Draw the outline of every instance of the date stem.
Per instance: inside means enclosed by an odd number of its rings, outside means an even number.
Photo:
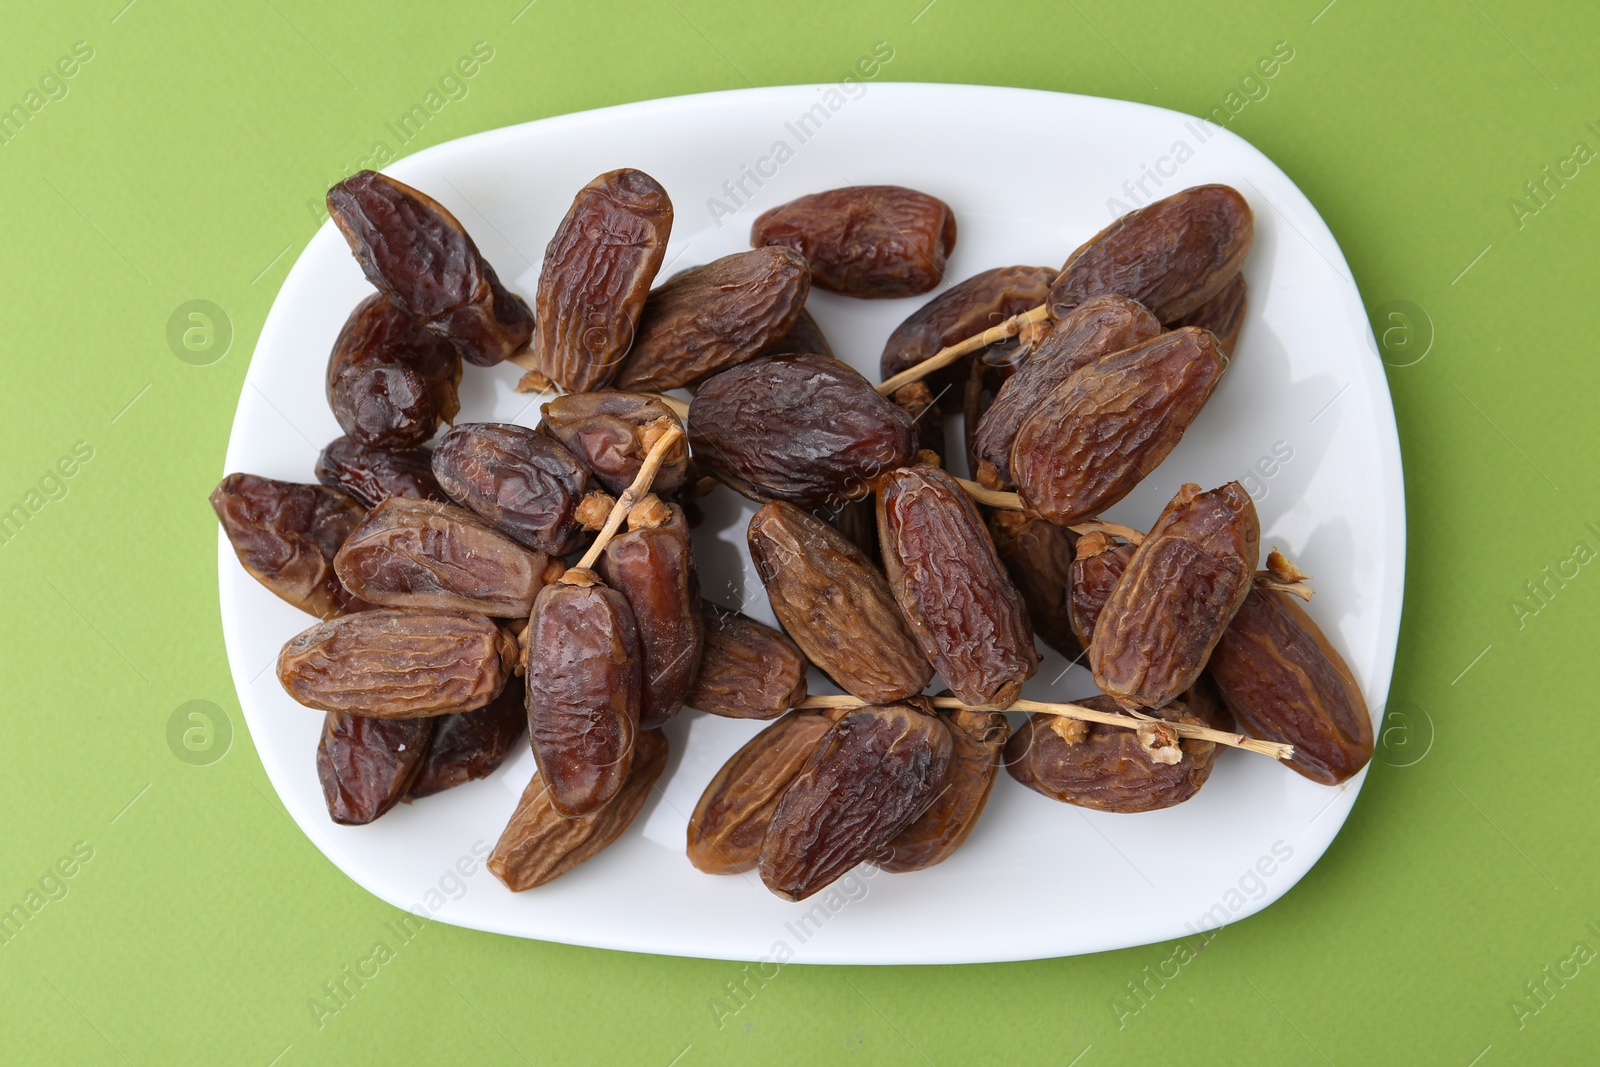
[[[1161,722],[1170,727],[1180,736],[1203,740],[1268,756],[1281,761],[1293,758],[1293,745],[1248,738],[1242,734],[1220,731],[1200,725],[1159,719],[1146,715],[1109,713],[1070,703],[1053,703],[1019,699],[1006,708],[1000,709],[970,705],[952,697],[930,697],[932,705],[942,709],[991,711],[996,710],[1042,713],[1136,730],[1149,722]],[[848,694],[810,696],[797,707],[802,708],[834,708],[867,706],[868,702]]]
[[[1124,525],[1097,520],[1091,520],[1081,523],[1069,525],[1067,528],[1080,535],[1097,532],[1102,533],[1125,540],[1137,548],[1146,537],[1142,532]]]
[[[636,477],[617,499],[595,540],[574,567],[575,570],[590,570],[633,508],[650,493],[654,477],[663,463],[669,450],[683,437],[683,431],[672,425],[658,438],[646,456]]]
[[[1017,493],[987,488],[979,483],[968,479],[956,478],[955,480],[978,502],[988,506],[1008,510],[1025,511],[1021,498]]]
[[[1048,304],[1042,304],[1005,320],[995,326],[943,349],[924,360],[891,377],[875,388],[884,396],[892,396],[897,390],[953,363],[963,356],[1016,336],[1028,325],[1046,321],[1049,317]]]

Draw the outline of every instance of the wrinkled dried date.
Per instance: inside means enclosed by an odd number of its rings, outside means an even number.
[[[1011,483],[1010,453],[1018,432],[1027,418],[1079,369],[1103,357],[1148,341],[1161,333],[1160,323],[1141,305],[1122,296],[1105,296],[1089,300],[1052,326],[1014,373],[1004,383],[977,426],[972,445],[975,478],[995,489]]]
[[[1076,536],[1065,527],[1013,510],[996,510],[988,517],[988,526],[996,551],[1022,597],[1035,632],[1046,644],[1071,661],[1080,655],[1083,647],[1074,633],[1070,619],[1071,586],[1070,582]]]
[[[784,334],[757,353],[757,357],[787,354],[818,354],[833,358],[834,353],[816,320],[803,306],[793,324]]]
[[[621,493],[634,480],[650,448],[669,427],[683,428],[675,413],[660,399],[646,394],[608,391],[562,395],[543,405],[540,431],[561,442],[611,493]],[[664,495],[684,484],[688,465],[687,442],[681,442],[671,448],[652,481],[653,491]]]
[[[409,796],[417,798],[434,794],[472,780],[486,777],[502,763],[527,726],[523,681],[512,677],[497,698],[477,710],[425,720],[404,720],[436,723],[422,764],[408,790]]]
[[[1070,256],[1049,296],[1052,315],[1058,319],[1088,298],[1117,293],[1140,302],[1167,325],[1199,308],[1223,289],[1238,272],[1253,240],[1253,215],[1247,202],[1236,190],[1223,184],[1193,187],[1120,217]]]
[[[347,713],[328,712],[316,756],[317,771],[328,812],[334,822],[346,825],[369,824],[392,808],[407,792],[422,765],[437,720],[433,718],[388,720]],[[444,716],[445,721],[460,716]]]
[[[876,703],[898,700],[920,692],[934,672],[903,617],[887,580],[852,543],[827,524],[789,504],[775,501],[762,507],[752,518],[747,532],[751,556],[778,619],[811,661],[851,695]]]
[[[923,361],[940,351],[1043,303],[1058,272],[1048,267],[1012,266],[986,270],[951,287],[915,311],[892,332],[880,356],[880,377],[885,380]],[[969,362],[984,355],[979,351],[924,378],[947,412],[959,409],[960,387],[967,377]]]
[[[948,474],[937,467],[921,464],[888,473],[879,492],[878,519],[886,576],[904,616],[925,653],[956,696],[968,704],[1006,707],[1015,700],[1024,681],[1037,671],[1038,659],[1026,606],[999,559],[986,528],[967,492]]]
[[[453,500],[471,509],[527,547],[555,556],[574,550],[582,533],[573,516],[589,485],[587,473],[559,442],[524,427],[510,424],[470,423],[454,427],[436,446],[432,464],[437,480]]]
[[[862,862],[879,856],[886,845],[928,809],[946,780],[953,744],[949,728],[921,700],[860,709],[840,719],[819,744],[779,800],[761,846],[758,867],[764,885],[786,900],[804,900]]]
[[[1072,630],[1082,648],[1090,648],[1096,621],[1122,576],[1136,549],[1131,544],[1120,544],[1104,533],[1090,532],[1078,540],[1069,574],[1069,619]]]
[[[627,168],[602,174],[580,190],[547,247],[536,293],[537,320],[532,350],[542,372],[571,393],[601,389],[613,378],[634,340],[649,288],[662,262],[673,219],[671,200],[660,184],[644,172]]]
[[[689,821],[687,835],[687,854],[693,866],[708,874],[730,874],[756,868],[767,827],[786,790],[834,724],[851,710],[842,708],[793,712],[778,719],[748,741],[722,767],[707,786]]]
[[[444,502],[449,499],[432,474],[432,450],[425,448],[390,450],[364,447],[345,435],[333,440],[320,453],[315,466],[315,474],[320,484],[345,493],[369,508],[391,497],[432,500]]]
[[[747,362],[713,377],[700,388],[690,409],[689,430],[696,461],[737,491],[757,501],[782,500],[809,507],[861,497],[869,493],[873,479],[886,470],[909,462],[915,450],[915,427],[908,412],[879,395],[867,380],[846,364],[819,354],[776,356]]]
[[[903,873],[931,867],[952,855],[970,834],[984,808],[996,777],[1009,728],[1004,714],[963,709],[943,716],[954,743],[946,777],[932,806],[890,841],[882,854],[874,859],[876,866],[891,873]]]
[[[1249,592],[1259,556],[1259,523],[1252,500],[1239,483],[1233,482],[1203,493],[1193,483],[1182,486],[1136,551],[1095,622],[1088,659],[1097,686],[1125,707],[1161,708],[1195,682],[1228,625]]]
[[[1142,344],[1112,354],[1079,369],[1036,406],[1017,431],[1010,453],[1010,472],[1028,509],[1064,525],[1101,512],[1122,499],[1175,448],[1213,390],[1228,362],[1210,332],[1191,327],[1163,334]]]
[[[631,767],[638,736],[642,690],[640,642],[630,606],[623,594],[600,584],[593,573],[574,570],[540,592],[532,616],[526,704],[536,762],[556,810],[570,818],[594,813],[618,794]]]
[[[288,695],[303,705],[325,711],[350,712],[381,718],[403,719],[467,711],[483,706],[501,692],[516,657],[515,644],[487,617],[451,612],[375,609],[328,620],[300,633],[284,645],[277,662],[277,675]]]
[[[701,711],[725,717],[765,720],[775,718],[806,700],[808,663],[798,647],[784,634],[739,613],[702,601],[703,650],[698,671],[684,703]]]
[[[597,854],[619,838],[643,808],[666,765],[669,752],[667,740],[660,731],[649,731],[638,737],[632,769],[613,801],[593,813],[574,818],[565,816],[553,803],[554,799],[540,775],[534,775],[485,865],[511,890],[520,891],[546,884]]]
[[[1288,765],[1309,779],[1333,786],[1364,768],[1373,753],[1374,737],[1369,710],[1351,670],[1308,614],[1290,596],[1274,589],[1256,588],[1249,593],[1210,658],[1210,673],[1243,731],[1256,738],[1293,744],[1296,750]]]
[[[210,496],[211,503],[243,567],[274,594],[296,607],[323,619],[369,606],[344,588],[333,569],[333,561],[339,547],[365,514],[361,506],[345,495],[322,486],[283,482],[254,475],[237,473],[226,476]]]
[[[1236,275],[1220,292],[1194,311],[1173,321],[1173,328],[1196,326],[1210,330],[1218,339],[1219,345],[1224,354],[1232,356],[1243,324],[1247,297],[1245,280],[1242,273]]]
[[[453,420],[459,409],[457,388],[461,375],[461,358],[450,341],[426,330],[379,293],[359,303],[343,327],[331,351],[325,379],[326,396],[337,421],[348,436],[362,446],[394,449],[414,447],[432,438],[441,423]]]
[[[936,287],[942,279],[946,260],[956,241],[956,221],[948,205],[935,197],[902,186],[852,186],[804,196],[763,213],[752,225],[752,246],[784,245],[802,254],[810,266],[813,285],[858,297],[895,297],[919,294]]]
[[[480,366],[494,365],[526,346],[534,328],[533,316],[522,299],[506,290],[456,218],[430,197],[385,175],[363,170],[331,188],[326,197],[330,216],[344,235],[368,279],[392,302],[435,333],[448,338],[466,360]]]
[[[1218,746],[1212,742],[1180,737],[1163,723],[1147,723],[1136,730],[1033,713],[1008,741],[1003,755],[1008,771],[1018,782],[1052,799],[1100,811],[1130,813],[1158,810],[1186,801],[1200,789],[1211,773]],[[1109,697],[1097,696],[1075,702],[1095,710],[1113,712],[1123,710]],[[1156,714],[1195,724],[1204,724],[1197,716],[1167,710]]]
[[[335,571],[348,589],[369,602],[387,607],[468,612],[504,618],[527,616],[544,582],[548,556],[528,550],[469,511],[451,504],[393,498],[372,509],[344,543],[334,560]]]
[[[686,386],[750,358],[791,331],[810,290],[810,276],[803,256],[789,248],[774,247],[729,255],[679,275],[650,293],[645,303],[636,340],[619,368],[616,380],[618,388],[657,391]]]
[[[629,530],[608,541],[599,562],[599,572],[613,588],[625,595],[636,623],[642,653],[640,726],[647,729],[661,725],[679,711],[699,669],[704,639],[698,581],[687,522],[680,507],[665,504],[652,494],[629,512]]]

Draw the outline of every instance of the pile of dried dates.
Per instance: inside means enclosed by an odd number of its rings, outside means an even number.
[[[529,742],[537,766],[488,864],[513,891],[547,883],[616,841],[641,811],[668,763],[667,723],[684,710],[768,722],[707,784],[688,825],[687,860],[708,874],[756,870],[773,894],[800,901],[863,862],[901,873],[943,862],[971,834],[1000,771],[1047,798],[1108,812],[1154,811],[1194,797],[1228,745],[1269,752],[1312,781],[1334,785],[1361,770],[1374,750],[1371,720],[1352,672],[1296,598],[1310,595],[1303,574],[1275,550],[1263,562],[1257,512],[1242,485],[1182,486],[1146,533],[1097,520],[1172,452],[1225,374],[1243,322],[1253,213],[1240,193],[1221,184],[1191,188],[1120,218],[1054,267],[999,266],[942,290],[888,336],[878,386],[836,357],[805,305],[812,286],[863,299],[917,296],[939,287],[958,232],[950,205],[908,187],[855,186],[803,196],[756,219],[750,249],[659,279],[674,217],[667,191],[643,171],[603,173],[579,191],[549,243],[532,303],[506,288],[455,217],[427,195],[379,173],[361,172],[328,191],[328,210],[376,292],[355,307],[329,353],[325,394],[344,434],[323,449],[311,485],[230,473],[210,498],[242,565],[272,592],[319,620],[283,646],[276,673],[293,699],[326,715],[315,760],[332,820],[363,825],[394,807],[488,774]],[[731,490],[759,503],[746,537],[781,631],[701,598],[692,533],[703,494]],[[521,388],[551,391],[537,426],[457,421],[462,368],[509,360],[528,371]],[[1017,701],[1041,662],[1036,640],[1091,669],[1099,694],[1065,706]],[[955,463],[945,462],[945,418],[963,416]],[[840,692],[808,694],[812,666]]]

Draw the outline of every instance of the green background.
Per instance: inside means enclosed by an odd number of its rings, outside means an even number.
[[[10,12],[0,39],[0,107],[18,103],[78,40],[94,55],[0,152],[5,375],[0,509],[23,501],[81,440],[94,452],[0,551],[6,737],[0,758],[0,908],[19,902],[80,841],[93,855],[0,953],[0,1061],[93,1063],[630,1062],[1014,1062],[1527,1063],[1594,1061],[1600,1038],[1600,965],[1545,979],[1600,947],[1594,624],[1600,581],[1585,564],[1600,545],[1594,355],[1600,168],[1588,166],[1531,201],[1522,186],[1600,138],[1594,5],[1458,0],[1206,4],[828,0],[793,6],[670,0],[619,6],[558,1],[404,5],[106,0]],[[569,111],[702,90],[837,80],[880,39],[896,50],[884,79],[1015,85],[1126,98],[1202,114],[1222,104],[1256,60],[1287,40],[1297,55],[1229,125],[1280,164],[1316,204],[1341,242],[1385,345],[1405,458],[1410,534],[1405,620],[1382,746],[1353,816],[1314,872],[1266,912],[1229,927],[1121,1025],[1112,1003],[1173,945],[1025,964],[937,968],[786,968],[721,1030],[709,1007],[742,965],[571,948],[430,925],[320,1030],[306,1003],[399,914],[340,875],[287,819],[244,732],[218,628],[214,523],[208,507],[250,352],[275,291],[316,224],[305,204],[369,153],[372,139],[480,39],[495,58],[424,130],[422,144]],[[191,299],[215,302],[232,322],[232,346],[210,366],[180,361],[166,339],[172,312]],[[175,708],[210,700],[234,737],[185,763],[167,734]],[[951,900],[950,923],[1027,923],[1049,900]]]

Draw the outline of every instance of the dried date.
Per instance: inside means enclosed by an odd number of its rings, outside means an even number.
[[[616,379],[619,388],[658,391],[690,385],[748,359],[790,332],[810,291],[810,275],[802,255],[782,246],[736,253],[681,274],[650,293],[644,305],[635,342],[620,366]]]
[[[347,494],[369,509],[391,497],[445,501],[449,499],[432,474],[432,450],[425,448],[390,450],[364,447],[345,435],[333,440],[320,453],[315,466],[315,474],[320,484]]]
[[[1103,532],[1090,532],[1078,540],[1069,573],[1069,619],[1072,630],[1082,648],[1090,648],[1096,621],[1133,557],[1135,549],[1131,544],[1120,544]]]
[[[290,483],[238,472],[224,478],[209,499],[238,558],[246,570],[274,594],[299,609],[322,618],[365,609],[368,605],[342,586],[332,564],[340,545],[363,518],[363,507],[345,495],[322,486]]]
[[[332,187],[327,194],[328,212],[346,239],[368,279],[397,306],[432,331],[449,339],[467,361],[482,366],[493,366],[526,346],[534,328],[533,316],[523,299],[507,291],[466,231],[448,210],[426,195],[387,176],[363,170]]]
[[[1006,707],[1016,699],[1024,681],[1038,670],[1038,658],[1026,606],[999,559],[986,528],[967,492],[946,471],[921,463],[890,472],[883,481],[878,500],[878,522],[886,575],[906,621],[933,665],[957,697],[968,704]]]
[[[540,431],[560,442],[612,493],[621,493],[635,479],[649,450],[669,428],[683,428],[676,414],[659,398],[644,394],[605,390],[597,392],[565,394],[543,405]],[[685,482],[688,464],[688,446],[682,441],[669,450],[651,485],[658,494],[673,492]]]
[[[988,525],[995,549],[1022,598],[1037,636],[1071,662],[1083,651],[1070,623],[1071,588],[1070,583],[1076,536],[1066,528],[1019,511],[1001,509],[993,511],[988,518]]]
[[[998,771],[1009,728],[1005,715],[999,713],[962,709],[943,716],[954,744],[945,781],[931,807],[891,840],[874,862],[883,871],[902,873],[925,869],[945,860],[965,842],[984,809]]]
[[[672,202],[660,184],[644,172],[626,168],[602,174],[580,190],[547,247],[536,293],[537,320],[532,349],[541,371],[571,393],[602,389],[615,375],[634,340],[648,292],[663,259],[673,220]]]
[[[632,769],[613,801],[598,810],[580,817],[567,817],[554,805],[554,798],[540,775],[534,775],[485,865],[513,892],[542,886],[596,855],[619,838],[643,808],[666,765],[669,753],[668,742],[660,731],[649,731],[638,738]]]
[[[1220,292],[1238,272],[1253,240],[1253,214],[1247,202],[1235,189],[1224,185],[1195,186],[1120,217],[1070,256],[1048,297],[1053,317],[1059,319],[1088,298],[1118,293],[1140,302],[1167,325],[1194,311]]]
[[[697,673],[705,644],[698,581],[688,527],[683,511],[651,494],[629,512],[628,531],[607,542],[599,562],[599,571],[610,586],[623,594],[632,610],[640,641],[642,678],[640,726],[647,729],[660,726],[680,710]]]
[[[946,781],[953,745],[949,727],[920,701],[862,708],[840,719],[826,734],[780,799],[763,840],[758,865],[763,884],[785,900],[801,900],[822,889],[860,863],[881,855],[885,846],[929,809]]]
[[[993,403],[979,421],[972,447],[975,477],[995,489],[1011,483],[1010,460],[1011,448],[1023,423],[1079,369],[1108,355],[1147,342],[1161,333],[1160,323],[1143,306],[1122,296],[1092,298],[1053,325],[1013,375],[1000,387]]]
[[[376,448],[397,449],[418,446],[433,437],[441,422],[451,422],[459,410],[457,391],[462,369],[460,356],[448,340],[424,329],[381,294],[374,294],[357,305],[338,335],[329,358],[325,382],[327,400],[343,431],[358,444]]]
[[[1204,493],[1194,484],[1183,485],[1137,549],[1095,622],[1088,659],[1097,687],[1125,707],[1161,708],[1194,683],[1250,589],[1259,554],[1259,521],[1251,498],[1239,483],[1232,482]]]
[[[624,594],[600,584],[593,572],[572,570],[539,593],[530,625],[526,704],[531,737],[540,777],[550,790],[550,803],[569,819],[597,811],[615,797],[629,774],[638,737],[642,691],[640,640],[632,611]]]
[[[797,645],[783,633],[731,610],[702,601],[703,650],[697,674],[684,702],[689,706],[717,716],[764,720],[773,719],[803,702],[807,695],[807,662]]]
[[[853,544],[827,524],[789,504],[775,501],[762,507],[752,518],[747,532],[751,557],[779,621],[811,661],[851,695],[875,703],[899,700],[919,692],[932,677],[932,667],[913,637],[886,579]]]
[[[369,602],[387,607],[466,612],[504,618],[527,617],[544,582],[549,557],[526,549],[470,511],[447,503],[392,498],[372,509],[344,543],[334,560],[335,571],[347,588]]]
[[[1173,321],[1173,328],[1196,326],[1210,330],[1218,339],[1219,346],[1225,355],[1232,356],[1243,324],[1247,297],[1245,280],[1242,273],[1236,275],[1220,292],[1194,311]]]
[[[1010,472],[1028,509],[1064,525],[1100,513],[1122,499],[1175,448],[1213,390],[1227,363],[1213,334],[1191,327],[1169,332],[1080,368],[1035,408],[1018,429],[1010,451]]]
[[[477,710],[425,720],[403,720],[436,723],[421,765],[407,792],[410,797],[417,798],[434,794],[472,780],[484,778],[500,766],[527,727],[523,680],[512,677],[497,698]]]
[[[407,792],[422,764],[437,720],[430,718],[388,720],[347,713],[331,712],[326,715],[322,735],[317,749],[316,767],[331,820],[342,825],[360,825],[370,823],[391,809]]]
[[[798,251],[809,264],[813,285],[857,297],[877,298],[916,295],[936,287],[942,279],[946,260],[957,239],[956,220],[946,202],[903,186],[855,186],[807,195],[767,211],[753,222],[751,242],[753,247],[783,245]]]
[[[887,469],[908,463],[914,454],[916,437],[911,415],[878,394],[866,379],[846,364],[819,354],[769,357],[744,363],[709,379],[697,393],[688,418],[691,445],[697,462],[737,491],[756,501],[782,500],[808,507],[863,497],[871,490],[871,481]]]
[[[1293,744],[1296,750],[1288,765],[1307,778],[1330,786],[1348,779],[1368,763],[1374,749],[1374,733],[1366,702],[1349,667],[1308,614],[1289,596],[1277,590],[1252,588],[1211,656],[1209,671],[1243,731],[1256,738]]]
[[[524,427],[510,424],[470,423],[454,427],[439,443],[433,454],[434,476],[453,500],[471,509],[525,546],[555,556],[575,549],[582,533],[574,515],[589,486],[588,474],[559,442]]]
[[[375,609],[327,620],[292,638],[283,648],[276,663],[279,680],[290,696],[303,705],[325,711],[348,712],[385,719],[405,719],[468,711],[485,705],[502,691],[517,656],[516,644],[487,617],[452,612]]]

